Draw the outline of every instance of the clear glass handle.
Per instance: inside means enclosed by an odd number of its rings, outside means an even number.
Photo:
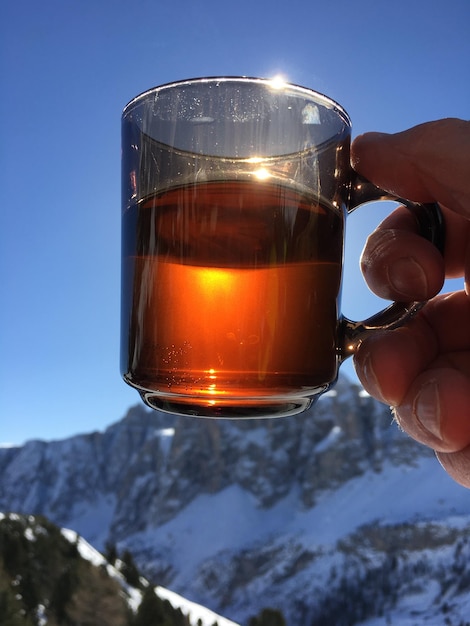
[[[351,187],[349,213],[359,206],[368,202],[382,200],[394,200],[407,207],[415,217],[421,235],[433,243],[440,252],[444,253],[445,237],[445,226],[441,210],[437,203],[431,203],[423,204],[412,202],[406,199],[394,196],[377,187],[355,172]],[[378,330],[392,330],[401,326],[421,309],[425,305],[426,301],[416,302],[395,302],[379,312],[363,321],[355,322],[343,316],[340,322],[340,356],[342,360],[352,355],[361,341],[371,332]]]

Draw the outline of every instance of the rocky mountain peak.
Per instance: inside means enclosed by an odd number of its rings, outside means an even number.
[[[435,538],[428,549],[439,551],[443,545],[454,549],[470,525],[469,493],[447,477],[429,450],[408,438],[394,423],[389,409],[370,398],[360,388],[343,378],[307,412],[295,417],[258,420],[219,420],[171,416],[136,406],[104,431],[81,435],[60,441],[31,441],[18,448],[0,449],[0,510],[44,515],[63,527],[72,528],[100,549],[109,541],[131,551],[147,576],[156,584],[163,585],[240,623],[266,607],[279,605],[290,619],[289,626],[311,626],[336,622],[314,621],[316,616],[335,615],[332,594],[341,592],[345,604],[353,592],[369,603],[363,614],[373,615],[377,567],[390,583],[393,571],[413,575],[403,537]],[[434,580],[445,559],[454,564],[452,553],[439,552],[438,564],[426,562],[422,569],[433,578],[436,599],[440,583]],[[399,597],[392,602],[383,601],[377,611],[394,610]],[[338,571],[347,572],[352,578],[344,581]]]

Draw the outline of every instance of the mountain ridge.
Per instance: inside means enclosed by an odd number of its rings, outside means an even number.
[[[310,410],[301,416],[268,420],[206,420],[198,418],[177,418],[133,406],[123,419],[103,431],[54,442],[31,441],[19,448],[0,449],[0,509],[44,514],[61,526],[72,528],[101,550],[108,541],[131,551],[144,574],[152,580],[241,624],[264,607],[282,608],[290,626],[313,626],[328,622],[320,622],[328,605],[333,616],[332,601],[328,589],[346,599],[346,590],[358,600],[358,608],[344,608],[347,626],[375,616],[374,611],[394,616],[409,595],[404,587],[401,596],[367,593],[367,585],[377,591],[373,571],[397,586],[397,571],[410,578],[409,559],[414,558],[436,587],[459,587],[437,571],[461,567],[453,555],[459,541],[464,552],[470,524],[470,492],[452,482],[439,465],[432,452],[405,436],[392,422],[391,412],[344,378]],[[420,546],[426,536],[431,547],[413,551],[408,536],[414,537]],[[455,593],[456,614],[460,617],[461,593]],[[446,536],[451,543],[438,543],[445,529],[450,529]],[[432,601],[441,607],[437,592]]]

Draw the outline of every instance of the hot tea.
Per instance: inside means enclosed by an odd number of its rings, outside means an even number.
[[[203,407],[204,413],[216,414],[220,406],[226,411],[234,397],[238,407],[251,399],[269,399],[283,395],[308,391],[335,379],[337,367],[335,352],[342,256],[343,218],[340,210],[319,204],[317,200],[291,187],[267,181],[215,181],[182,186],[145,199],[125,212],[123,289],[133,293],[123,299],[132,303],[122,328],[128,330],[129,362],[124,367],[128,381],[148,394],[152,406],[165,408],[179,393],[178,403]]]

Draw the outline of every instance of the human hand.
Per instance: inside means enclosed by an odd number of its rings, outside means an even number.
[[[361,260],[362,271],[370,288],[379,296],[402,301],[429,300],[423,309],[404,326],[396,330],[377,333],[366,339],[359,347],[354,359],[357,373],[366,390],[381,401],[391,405],[399,425],[415,439],[433,448],[446,471],[458,482],[470,488],[470,122],[454,119],[447,119],[424,124],[397,134],[368,133],[357,138],[352,144],[352,163],[354,168],[376,185],[397,196],[420,202],[439,202],[446,222],[446,245],[444,259],[429,242],[418,235],[414,219],[409,210],[401,206],[389,216],[368,239]],[[442,286],[444,278],[465,277],[465,290],[436,296]]]

